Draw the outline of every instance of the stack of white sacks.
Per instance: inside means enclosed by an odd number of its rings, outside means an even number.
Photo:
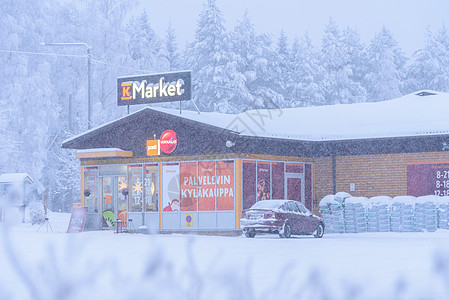
[[[409,232],[414,230],[414,209],[416,197],[412,196],[397,196],[392,199],[391,211],[390,215],[391,225],[391,231],[400,232]]]
[[[431,195],[425,196],[417,197],[415,202],[414,219],[414,231],[422,231],[424,230],[432,232],[437,230],[438,224],[438,212],[439,196]]]
[[[367,223],[368,231],[373,232],[383,232],[390,231],[390,213],[392,198],[388,196],[376,196],[369,199],[369,204],[367,212]]]
[[[335,195],[327,195],[320,203],[320,211],[326,226],[326,232],[331,233],[339,233],[376,232],[384,232],[388,231],[401,232],[424,231],[435,231],[439,228],[444,229],[449,229],[449,196],[441,197],[432,195],[419,197],[407,196],[399,196],[392,198],[388,196],[378,196],[368,199],[365,197],[353,197],[347,193],[338,193]]]
[[[439,204],[438,217],[439,215],[438,222],[438,227],[442,229],[449,229],[449,196],[444,196],[439,199]]]
[[[350,233],[367,232],[367,225],[366,212],[368,204],[368,198],[364,197],[349,197],[345,199],[344,208],[345,233],[346,232]]]
[[[328,195],[321,200],[319,205],[320,207],[320,212],[322,215],[326,228],[327,233],[345,233],[345,223],[344,212],[343,208],[344,200],[351,196],[347,193],[338,193],[335,195]]]

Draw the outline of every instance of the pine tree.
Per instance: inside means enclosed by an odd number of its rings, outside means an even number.
[[[324,83],[326,104],[345,103],[350,103],[364,101],[366,97],[366,93],[360,82],[360,77],[363,73],[358,64],[361,62],[363,45],[361,45],[359,35],[353,30],[348,29],[341,33],[335,22],[331,19],[327,26],[326,26],[322,42],[322,49],[321,62],[326,71]]]
[[[342,45],[345,50],[345,68],[347,71],[347,75],[342,77],[341,89],[344,94],[342,96],[343,103],[366,102],[366,90],[363,86],[363,80],[366,74],[367,62],[367,57],[365,48],[361,42],[360,37],[357,31],[348,27],[342,34]]]
[[[326,70],[324,83],[326,104],[332,104],[341,103],[342,101],[339,89],[339,76],[348,74],[345,68],[345,52],[341,40],[341,35],[337,25],[331,18],[329,22],[326,26],[322,40],[321,55],[321,63],[325,70]]]
[[[166,32],[165,43],[165,47],[164,56],[168,64],[168,70],[172,71],[175,70],[179,70],[181,67],[181,63],[180,54],[178,50],[175,31],[172,27],[170,23],[168,28]]]
[[[405,82],[405,91],[408,93],[414,92],[420,90],[427,89],[444,92],[449,92],[449,30],[444,26],[434,35],[429,29],[426,33],[426,38],[424,48],[420,49],[414,53],[413,58],[414,59],[407,71],[407,79]]]
[[[403,71],[405,65],[406,59],[390,32],[384,26],[381,31],[373,38],[368,49],[369,66],[369,70],[365,78],[365,85],[367,92],[367,97],[368,101],[379,101],[391,99],[402,96],[401,85],[404,75]]]
[[[271,84],[270,79],[273,75],[269,66],[269,59],[271,59],[267,53],[272,52],[270,43],[266,35],[258,35],[255,30],[246,10],[241,20],[239,20],[232,33],[232,52],[236,66],[236,71],[231,79],[233,88],[238,89],[239,93],[234,102],[236,105],[236,112],[241,112],[250,109],[272,107],[275,102],[278,107],[280,95],[273,90]]]
[[[232,102],[237,96],[239,91],[232,86],[230,77],[236,73],[236,64],[232,62],[233,56],[230,52],[229,44],[229,35],[224,26],[224,19],[222,13],[216,5],[215,0],[208,0],[200,15],[195,35],[195,40],[190,52],[189,63],[192,70],[193,94],[193,98],[201,110],[208,111],[218,110],[224,112],[234,112],[235,108],[233,107]]]
[[[292,48],[292,55],[291,59],[293,63],[292,82],[288,96],[289,106],[293,107],[315,105],[322,105],[324,102],[324,92],[323,88],[324,70],[321,66],[318,57],[318,53],[314,47],[310,38],[307,33],[306,33],[301,40],[295,39]]]
[[[168,68],[168,61],[162,60],[163,56],[162,53],[164,49],[163,49],[161,40],[152,28],[149,22],[146,12],[145,11],[137,18],[132,18],[127,27],[127,30],[130,37],[128,45],[130,55],[136,67],[145,70],[150,70],[161,71]]]
[[[1,125],[6,127],[0,134],[7,134],[5,141],[12,140],[11,144],[5,147],[7,155],[1,162],[2,172],[24,172],[29,174],[34,180],[31,197],[36,198],[46,190],[46,175],[43,170],[48,163],[48,150],[51,138],[55,134],[57,127],[57,115],[59,111],[58,103],[52,102],[56,98],[55,89],[51,82],[51,71],[50,64],[43,57],[19,52],[11,52],[1,58],[3,67],[1,76],[4,83],[0,98],[8,101],[2,103],[8,111]],[[52,2],[48,1],[48,6],[42,6],[37,3],[29,3],[25,1],[15,1],[14,3],[2,2],[0,9],[3,23],[0,30],[7,39],[1,42],[3,50],[35,52],[40,49],[39,42],[44,39],[43,33],[48,32],[50,24],[46,19],[51,12]],[[27,203],[31,199],[26,199]]]

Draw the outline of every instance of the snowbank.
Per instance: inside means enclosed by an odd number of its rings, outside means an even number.
[[[375,206],[381,205],[385,205],[390,206],[392,202],[392,198],[389,196],[374,196],[376,197],[372,197],[369,199],[370,205]]]
[[[345,199],[345,204],[360,204],[365,207],[368,205],[368,198],[366,197],[352,197],[352,196]]]
[[[320,201],[319,205],[320,207],[325,206],[332,204],[334,204],[338,205],[340,203],[335,200],[335,196],[333,195],[327,195]]]

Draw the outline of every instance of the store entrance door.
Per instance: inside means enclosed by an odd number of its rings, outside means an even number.
[[[101,216],[102,229],[113,229],[116,225],[116,220],[119,219],[122,221],[122,226],[126,228],[127,222],[128,190],[126,176],[107,176],[103,177],[100,177],[100,182]]]
[[[300,202],[304,202],[304,189],[303,185],[304,179],[302,174],[288,173],[286,173],[285,178],[285,183],[286,199],[291,200],[299,201]]]

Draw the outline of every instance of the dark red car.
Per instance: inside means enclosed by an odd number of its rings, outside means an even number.
[[[291,200],[265,200],[255,203],[250,209],[246,209],[242,214],[240,225],[247,238],[253,238],[257,234],[264,234],[269,233],[278,234],[282,238],[288,238],[292,235],[313,235],[317,238],[321,238],[324,233],[324,223],[321,218],[312,214],[302,203]]]

